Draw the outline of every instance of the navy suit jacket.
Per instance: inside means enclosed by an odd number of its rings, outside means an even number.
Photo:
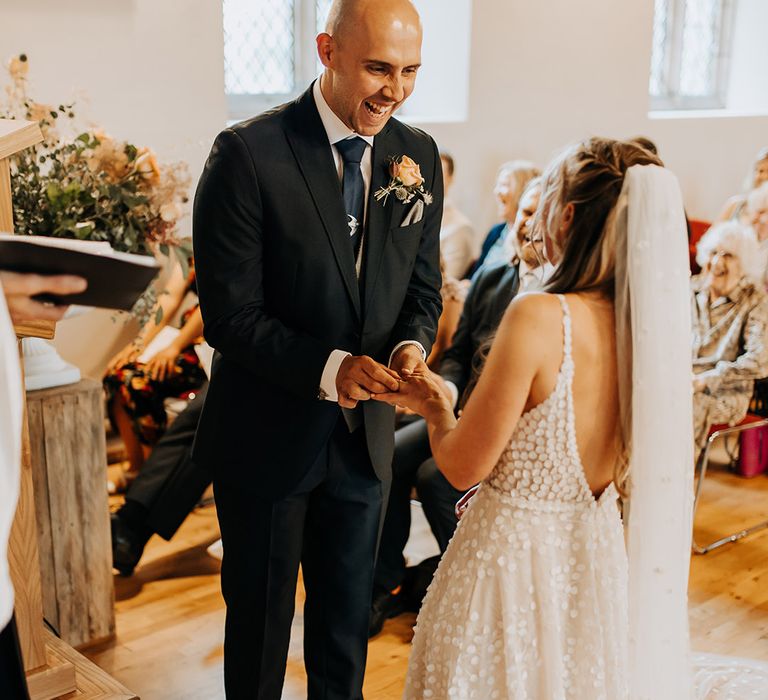
[[[440,313],[439,235],[443,194],[440,160],[434,141],[423,132],[392,119],[374,139],[362,277],[358,282],[337,169],[310,89],[297,100],[223,131],[216,139],[198,185],[194,209],[194,246],[198,289],[206,338],[216,351],[210,384],[192,454],[199,463],[209,465],[219,479],[233,478],[243,486],[268,489],[276,497],[289,492],[304,476],[329,438],[341,412],[337,404],[317,399],[321,375],[331,350],[338,348],[386,362],[394,346],[402,340],[415,339],[430,351]],[[400,226],[410,208],[391,195],[385,204],[372,198],[376,189],[389,183],[389,158],[408,155],[417,162],[434,199],[418,223]],[[363,402],[364,423],[371,462],[380,479],[389,479],[393,446],[394,412],[387,404]]]

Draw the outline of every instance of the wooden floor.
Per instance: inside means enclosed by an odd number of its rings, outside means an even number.
[[[193,512],[171,544],[154,537],[137,572],[130,579],[116,578],[118,636],[114,642],[85,651],[88,657],[145,700],[213,700],[224,697],[221,677],[224,608],[219,589],[219,564],[204,551],[219,536],[213,506]],[[691,558],[690,611],[693,649],[768,660],[768,529],[704,556]],[[707,482],[695,533],[705,542],[768,517],[768,476],[747,480],[717,470]],[[370,643],[365,695],[370,700],[400,699],[415,616],[408,614],[387,622],[383,632]],[[300,586],[283,700],[300,700],[306,696],[301,653],[301,591]],[[417,559],[437,551],[423,516],[415,507],[415,526],[407,553]]]

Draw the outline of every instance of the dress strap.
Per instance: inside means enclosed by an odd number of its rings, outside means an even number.
[[[563,312],[563,325],[564,339],[563,343],[564,351],[564,364],[572,365],[572,328],[570,308],[564,294],[558,294],[556,295],[560,302]]]

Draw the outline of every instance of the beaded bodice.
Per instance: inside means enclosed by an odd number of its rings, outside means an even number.
[[[574,372],[571,319],[568,303],[563,295],[557,295],[563,309],[563,358],[553,391],[543,402],[522,415],[506,448],[486,482],[488,486],[517,500],[523,499],[532,505],[550,503],[594,503],[594,498],[585,478],[576,440],[572,387]]]

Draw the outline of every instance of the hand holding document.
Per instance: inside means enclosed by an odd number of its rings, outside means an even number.
[[[87,279],[87,288],[81,292],[62,295],[44,294],[37,296],[36,300],[59,305],[76,304],[129,311],[139,297],[159,272],[160,267],[154,257],[115,252],[108,243],[38,236],[24,236],[0,233],[0,270],[21,273],[35,273],[41,275],[74,275]]]

